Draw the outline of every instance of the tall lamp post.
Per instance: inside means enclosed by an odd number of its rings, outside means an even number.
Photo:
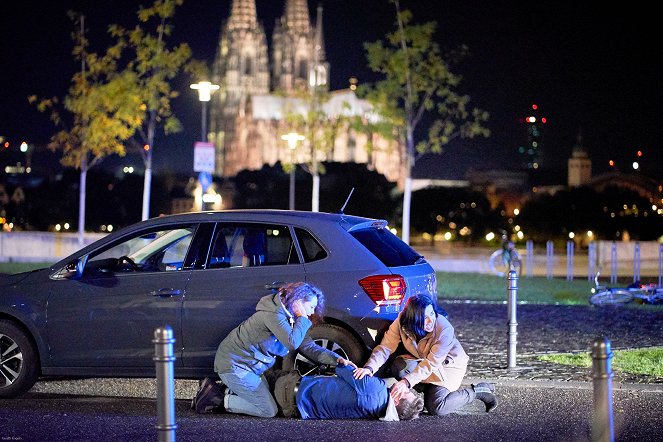
[[[202,116],[201,137],[200,141],[207,141],[207,102],[209,102],[211,98],[211,93],[219,89],[221,87],[208,81],[201,81],[197,83],[190,85],[190,88],[198,91],[199,99],[202,105]]]
[[[200,142],[208,142],[207,129],[207,103],[210,101],[212,93],[221,87],[208,81],[201,81],[196,84],[191,84],[189,88],[197,90],[202,107],[201,130],[201,135]],[[205,210],[205,204],[204,199],[206,192],[212,181],[211,173],[214,170],[206,170],[196,169],[195,164],[194,165],[194,171],[200,170],[198,180],[202,190],[201,193],[201,198],[204,198],[201,202],[201,210]]]
[[[299,134],[295,132],[291,132],[281,136],[281,140],[287,141],[291,154],[291,158],[295,159],[294,158],[294,152],[296,148],[298,142],[305,140],[305,136]],[[289,204],[289,210],[295,210],[295,172],[296,166],[293,160],[292,168],[290,172]]]

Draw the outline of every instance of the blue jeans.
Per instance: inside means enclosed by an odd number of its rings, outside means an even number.
[[[233,365],[229,372],[219,372],[218,374],[222,382],[227,386],[229,391],[226,396],[226,411],[233,413],[237,413],[260,417],[272,417],[276,416],[278,409],[276,402],[270,391],[268,383],[264,376],[258,375],[248,368]]]

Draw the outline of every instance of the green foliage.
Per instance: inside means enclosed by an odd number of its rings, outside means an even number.
[[[304,158],[308,160],[303,165],[310,174],[326,174],[325,166],[320,160],[325,157],[333,151],[336,137],[341,127],[348,125],[348,119],[342,115],[329,116],[320,105],[328,101],[330,97],[328,92],[318,89],[306,89],[294,90],[295,91],[284,98],[284,132],[295,132],[306,137],[303,141],[296,143],[292,153],[292,161],[285,161],[283,167],[285,172],[290,172],[299,159]]]
[[[74,12],[68,13],[74,24],[75,32],[71,34],[74,41],[73,58],[81,63],[81,70],[73,75],[68,95],[62,100],[57,98],[39,99],[35,96],[29,97],[29,101],[35,104],[38,110],[50,113],[51,119],[61,130],[52,137],[50,147],[63,149],[63,165],[86,169],[105,156],[113,154],[125,155],[127,144],[137,133],[141,140],[140,146],[147,144],[153,147],[154,134],[157,126],[162,126],[166,135],[181,130],[181,125],[172,112],[170,101],[179,94],[170,87],[170,81],[183,71],[202,76],[205,67],[199,62],[191,60],[191,51],[187,43],[168,48],[166,40],[173,30],[168,21],[173,18],[176,7],[181,5],[184,0],[155,0],[150,8],[139,7],[138,14],[139,24],[132,29],[126,29],[118,25],[109,25],[108,32],[115,42],[102,54],[89,51],[90,43],[85,35],[84,16]]]
[[[646,348],[613,351],[612,368],[616,372],[651,375],[652,376],[663,377],[663,347],[652,347]],[[542,360],[564,365],[571,365],[588,368],[592,367],[592,359],[589,353],[567,353],[563,354],[545,355],[538,358]]]
[[[39,99],[35,96],[28,97],[30,102],[36,104],[38,110],[50,113],[51,119],[60,130],[52,137],[49,146],[53,149],[61,148],[63,152],[62,163],[67,166],[71,166],[85,170],[107,155],[116,154],[123,156],[125,152],[124,142],[130,137],[138,126],[139,121],[134,114],[141,104],[136,97],[127,96],[127,91],[132,90],[135,79],[131,73],[115,71],[120,53],[117,46],[111,46],[104,55],[88,52],[89,42],[85,36],[83,17],[70,11],[70,16],[76,30],[72,35],[74,46],[72,53],[75,59],[81,62],[81,70],[73,75],[68,95],[61,101],[56,97],[48,99]]]
[[[417,152],[421,154],[427,152],[441,152],[444,146],[457,137],[490,136],[490,131],[482,125],[489,117],[488,113],[477,108],[469,108],[469,95],[460,95],[457,90],[462,78],[451,71],[450,63],[458,61],[468,52],[463,46],[446,61],[443,57],[439,46],[434,40],[437,23],[411,24],[412,16],[410,11],[400,9],[398,0],[391,0],[396,6],[397,30],[386,35],[385,40],[365,44],[370,69],[383,75],[384,79],[372,86],[360,88],[360,92],[375,106],[380,116],[380,123],[364,122],[364,130],[372,133],[376,132],[393,139],[406,139],[407,156],[414,157],[414,143],[413,136],[415,129],[426,113],[434,115],[426,139],[417,143]]]
[[[109,34],[116,39],[117,52],[123,54],[123,60],[127,60],[122,70],[134,80],[126,91],[128,97],[139,101],[140,105],[134,115],[139,124],[137,132],[141,141],[140,145],[148,144],[153,149],[154,135],[157,127],[162,127],[166,135],[181,131],[181,124],[172,112],[171,101],[180,94],[171,88],[170,82],[183,71],[201,76],[204,70],[200,62],[191,61],[192,52],[188,44],[184,43],[170,47],[166,42],[173,32],[170,22],[174,16],[177,7],[182,5],[183,0],[155,0],[151,7],[140,7],[137,13],[139,24],[132,29],[127,29],[115,24],[109,27]]]

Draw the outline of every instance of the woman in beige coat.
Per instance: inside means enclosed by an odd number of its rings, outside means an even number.
[[[396,403],[405,392],[416,386],[423,391],[425,406],[429,413],[442,416],[452,412],[476,399],[483,401],[488,412],[497,406],[497,400],[494,394],[494,385],[482,382],[467,388],[459,389],[467,368],[468,356],[457,339],[453,327],[444,315],[437,312],[431,298],[423,293],[411,297],[403,310],[391,325],[378,346],[376,346],[364,367],[355,370],[354,377],[360,379],[367,375],[372,376],[388,359],[396,350],[401,343],[407,352],[396,357],[391,369],[398,382],[392,387],[390,393]]]

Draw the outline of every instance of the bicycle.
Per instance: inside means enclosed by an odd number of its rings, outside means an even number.
[[[598,281],[600,271],[595,275],[595,287],[591,289],[592,294],[589,299],[590,304],[598,306],[607,305],[621,305],[629,303],[637,299],[640,303],[647,304],[658,304],[663,303],[663,288],[652,283],[648,284],[643,284],[638,282],[628,287],[613,287],[601,286]]]
[[[492,253],[489,258],[489,267],[491,271],[499,277],[503,277],[507,275],[509,271],[514,270],[516,271],[518,276],[521,276],[522,265],[522,261],[518,252],[515,247],[515,244],[511,241],[507,240],[505,236],[503,236],[502,248],[499,249]]]

